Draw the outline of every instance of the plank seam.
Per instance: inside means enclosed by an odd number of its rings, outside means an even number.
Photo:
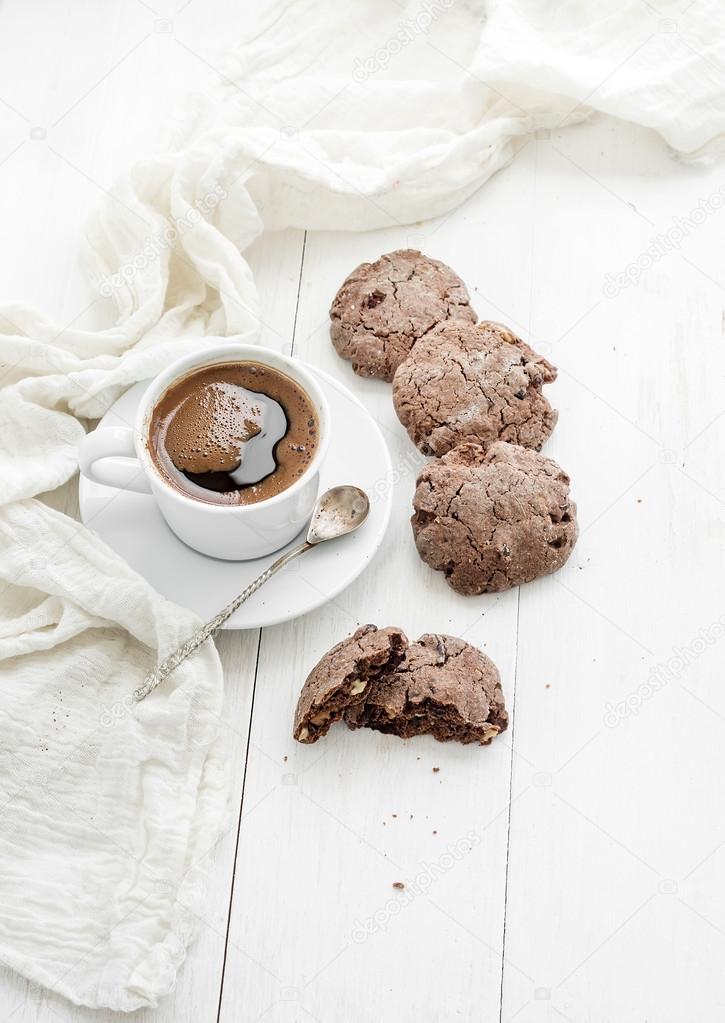
[[[510,849],[514,763],[516,701],[519,653],[520,612],[521,606],[521,590],[519,586],[517,597],[515,644],[514,675],[511,714],[511,747],[508,808],[504,889],[504,904],[502,936],[499,1023],[502,1023],[504,994],[506,941],[509,877]],[[530,240],[531,252],[531,265],[529,299],[528,334],[530,339],[533,316],[534,286],[534,266],[536,223],[536,207],[538,176],[538,141],[535,137],[534,143],[532,203],[531,232]]]
[[[502,1023],[504,987],[506,940],[507,910],[509,875],[510,842],[511,830],[514,757],[515,725],[519,646],[520,601],[521,591],[519,586],[517,598],[514,673],[511,712],[511,744],[509,790],[507,825],[506,852],[504,890],[504,902],[501,959],[501,975],[500,992],[499,1023]]]
[[[306,250],[307,237],[308,233],[305,229],[303,238],[298,285],[292,331],[292,339],[290,353],[293,356],[296,337],[296,333],[300,300]]]
[[[252,736],[255,700],[264,628],[258,630],[258,641],[249,719],[249,725],[245,756],[235,849],[229,898],[227,922],[225,940],[216,1023],[220,1023],[229,940],[240,839],[247,775],[248,762]],[[290,356],[294,351],[299,307],[307,238],[307,231],[305,231],[303,237],[298,284],[293,322]]]
[[[219,1023],[221,1013],[231,920],[241,828],[249,754],[251,743],[253,717],[262,640],[262,628],[258,632],[258,640],[252,693],[250,709],[249,724],[241,791],[238,821],[229,898],[226,931],[221,973],[217,1015],[216,1019]]]

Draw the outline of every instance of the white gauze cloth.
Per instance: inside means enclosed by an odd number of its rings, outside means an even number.
[[[0,359],[16,381],[0,391],[0,613],[0,958],[25,975],[85,1005],[127,1010],[154,1004],[172,988],[201,901],[199,860],[218,837],[224,816],[226,775],[217,726],[222,696],[221,666],[210,643],[137,707],[128,698],[150,664],[176,646],[196,625],[193,615],[164,601],[85,528],[36,500],[74,475],[85,420],[99,418],[125,389],[210,339],[254,340],[258,333],[257,294],[243,252],[265,227],[372,229],[432,217],[453,209],[510,159],[519,141],[535,130],[569,124],[599,110],[652,127],[685,159],[711,158],[725,147],[725,5],[716,0],[692,4],[621,2],[609,9],[595,0],[513,0],[486,5],[470,0],[415,0],[406,7],[381,0],[270,0],[206,93],[190,100],[165,150],[125,173],[87,231],[91,273],[98,288],[116,302],[115,325],[104,331],[63,330],[32,309],[15,305],[0,309]]]

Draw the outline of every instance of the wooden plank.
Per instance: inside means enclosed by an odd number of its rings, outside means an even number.
[[[722,961],[725,920],[721,890],[723,826],[712,807],[721,805],[724,786],[720,764],[723,738],[722,643],[707,632],[722,616],[722,521],[725,484],[719,450],[724,437],[721,419],[690,443],[722,409],[722,212],[707,217],[682,243],[643,269],[638,255],[721,186],[721,169],[704,171],[673,164],[653,135],[611,122],[602,122],[538,141],[539,182],[534,220],[533,335],[547,340],[561,373],[555,392],[562,419],[547,449],[571,473],[583,531],[578,546],[562,573],[521,589],[517,713],[514,788],[525,792],[512,808],[505,954],[533,977],[533,981],[506,968],[502,1020],[625,1023],[713,1018],[725,995]],[[626,271],[637,281],[617,289],[606,275]]]
[[[395,417],[388,384],[358,378],[336,356],[329,343],[327,309],[342,277],[358,263],[400,246],[416,246],[451,263],[470,283],[479,313],[502,320],[501,307],[514,308],[526,321],[529,302],[528,237],[534,163],[523,153],[519,162],[447,221],[363,234],[314,234],[307,238],[294,352],[338,377],[361,398],[383,429],[393,462],[395,496],[391,528],[373,565],[354,585],[324,608],[284,627],[263,631],[245,802],[230,929],[231,942],[254,948],[271,973],[250,972],[241,958],[228,951],[220,1019],[226,1021],[263,1016],[267,1019],[389,1019],[498,1018],[511,754],[510,733],[487,749],[464,748],[424,738],[403,742],[392,737],[337,728],[313,748],[296,745],[290,735],[295,702],[307,671],[329,647],[362,622],[400,625],[414,638],[427,630],[457,634],[488,651],[500,668],[511,706],[515,671],[517,592],[471,600],[456,595],[416,557],[408,519],[416,472],[421,461]],[[499,241],[512,235],[524,239],[519,249]],[[402,892],[391,887],[398,880],[407,884]]]

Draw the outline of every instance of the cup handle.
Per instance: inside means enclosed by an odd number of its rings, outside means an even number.
[[[81,473],[95,483],[146,494],[151,493],[145,470],[136,455],[133,430],[125,427],[97,429],[86,435],[79,447],[79,464]]]

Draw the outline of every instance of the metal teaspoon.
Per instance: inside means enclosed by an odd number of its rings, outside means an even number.
[[[282,555],[223,609],[193,636],[157,666],[155,670],[147,675],[141,686],[134,690],[133,696],[136,701],[142,700],[218,629],[237,609],[278,571],[300,555],[324,542],[349,534],[363,524],[369,513],[369,500],[365,492],[354,486],[347,485],[331,488],[321,495],[316,504],[308,529],[306,539],[302,544]]]

